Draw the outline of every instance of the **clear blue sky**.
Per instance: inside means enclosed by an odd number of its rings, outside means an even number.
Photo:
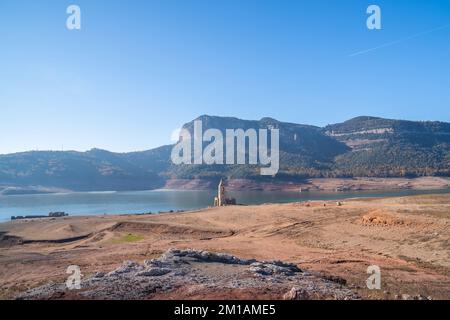
[[[85,150],[95,147],[116,151],[143,150],[169,143],[171,132],[184,123],[202,114],[229,116],[252,119],[268,116],[284,121],[321,125],[342,121],[358,115],[368,115],[416,120],[433,120],[450,121],[450,27],[427,31],[450,24],[450,0],[350,0],[340,1],[199,0],[161,1],[46,0],[1,0],[0,5],[0,153],[30,150]],[[371,4],[378,4],[382,10],[382,31],[369,31],[366,27],[366,8]],[[66,7],[77,3],[82,9],[82,31],[66,30]],[[383,47],[355,56],[351,54],[379,46]]]

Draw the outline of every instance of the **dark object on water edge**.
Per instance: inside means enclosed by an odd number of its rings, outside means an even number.
[[[48,217],[52,218],[59,217],[63,217],[68,216],[68,214],[64,212],[51,212],[47,215],[49,216],[40,215],[24,216],[11,216],[11,220],[16,220],[31,219],[48,218]]]
[[[68,216],[68,214],[64,212],[50,212],[48,216],[51,217],[63,217]]]
[[[47,216],[40,215],[42,216],[35,215],[37,216],[13,216],[12,215],[11,220],[15,220],[30,219],[45,218],[49,217]]]

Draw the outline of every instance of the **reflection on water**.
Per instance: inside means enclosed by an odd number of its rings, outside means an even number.
[[[149,191],[127,192],[100,192],[34,195],[0,196],[0,221],[9,220],[11,216],[22,215],[46,215],[50,212],[57,211],[63,211],[73,215],[116,214],[143,213],[176,210],[189,210],[202,208],[212,205],[215,191],[210,191]],[[372,197],[387,197],[449,192],[449,190],[431,190],[427,191],[411,190],[396,190],[394,191],[357,191],[328,193],[324,192],[307,192],[263,191],[240,191],[236,192],[230,191],[229,195],[236,198],[239,204],[286,203],[313,200],[335,200],[347,198]]]

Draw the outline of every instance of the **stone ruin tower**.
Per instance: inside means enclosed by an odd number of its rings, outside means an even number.
[[[214,206],[222,206],[226,205],[225,184],[224,186],[224,183],[222,178],[218,186],[218,193],[214,200]]]
[[[214,206],[217,207],[231,205],[236,205],[236,199],[232,198],[227,198],[226,195],[225,184],[223,180],[222,178],[218,186],[218,193],[216,197],[214,199]]]

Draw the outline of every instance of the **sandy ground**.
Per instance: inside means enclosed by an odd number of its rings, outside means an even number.
[[[12,298],[26,290],[52,281],[61,282],[67,278],[66,269],[69,265],[79,265],[84,275],[110,271],[120,266],[124,260],[144,261],[158,256],[169,248],[207,250],[213,252],[229,253],[245,259],[272,260],[277,259],[294,263],[303,269],[327,275],[344,278],[349,286],[365,299],[394,299],[404,294],[430,296],[434,299],[450,299],[450,194],[394,198],[347,200],[339,204],[335,202],[317,202],[212,208],[194,212],[157,215],[145,215],[74,217],[8,222],[0,225],[0,298]],[[382,290],[370,290],[366,289],[367,269],[371,264],[381,267]],[[163,298],[183,298],[183,292],[175,292]],[[231,292],[220,298],[237,298],[237,293]],[[208,298],[209,293],[205,293],[201,298]]]

